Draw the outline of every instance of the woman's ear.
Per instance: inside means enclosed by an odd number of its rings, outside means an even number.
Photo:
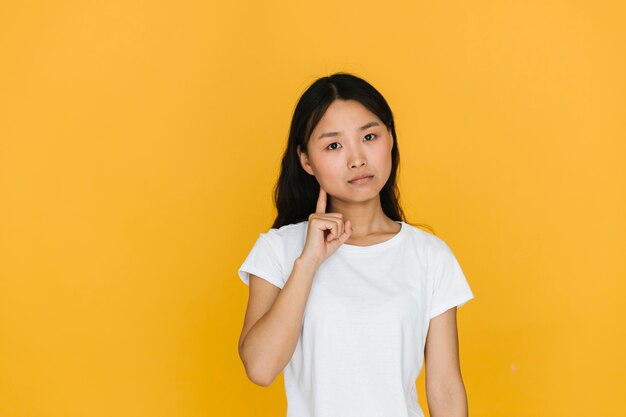
[[[300,145],[297,145],[297,152],[300,162],[301,165],[305,171],[311,175],[315,175],[312,169],[307,155],[306,152],[301,151],[301,149]]]

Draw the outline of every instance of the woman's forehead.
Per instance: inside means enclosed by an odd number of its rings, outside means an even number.
[[[374,122],[381,124],[383,123],[378,117],[359,102],[355,100],[335,100],[328,108],[313,131],[316,132],[329,129],[335,131],[340,131],[344,128],[360,129],[370,127],[365,125]]]

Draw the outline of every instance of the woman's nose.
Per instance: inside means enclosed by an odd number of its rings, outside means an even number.
[[[351,160],[350,165],[353,168],[357,168],[366,165],[366,162],[364,158],[355,158]]]
[[[362,166],[366,165],[366,151],[362,147],[357,145],[358,146],[350,147],[349,152],[349,164],[351,168],[358,168]]]

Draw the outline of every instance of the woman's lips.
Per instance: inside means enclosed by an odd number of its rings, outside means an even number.
[[[370,181],[373,177],[374,176],[370,176],[363,178],[352,181],[349,181],[349,183],[357,185],[366,183]]]

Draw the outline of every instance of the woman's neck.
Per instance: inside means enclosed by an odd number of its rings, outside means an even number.
[[[361,240],[366,239],[371,236],[391,234],[396,233],[398,229],[397,223],[385,214],[380,203],[380,198],[373,199],[369,201],[356,203],[352,202],[347,203],[342,201],[335,200],[331,198],[327,213],[342,213],[344,222],[350,220],[352,231],[352,235],[347,244],[351,240]]]

